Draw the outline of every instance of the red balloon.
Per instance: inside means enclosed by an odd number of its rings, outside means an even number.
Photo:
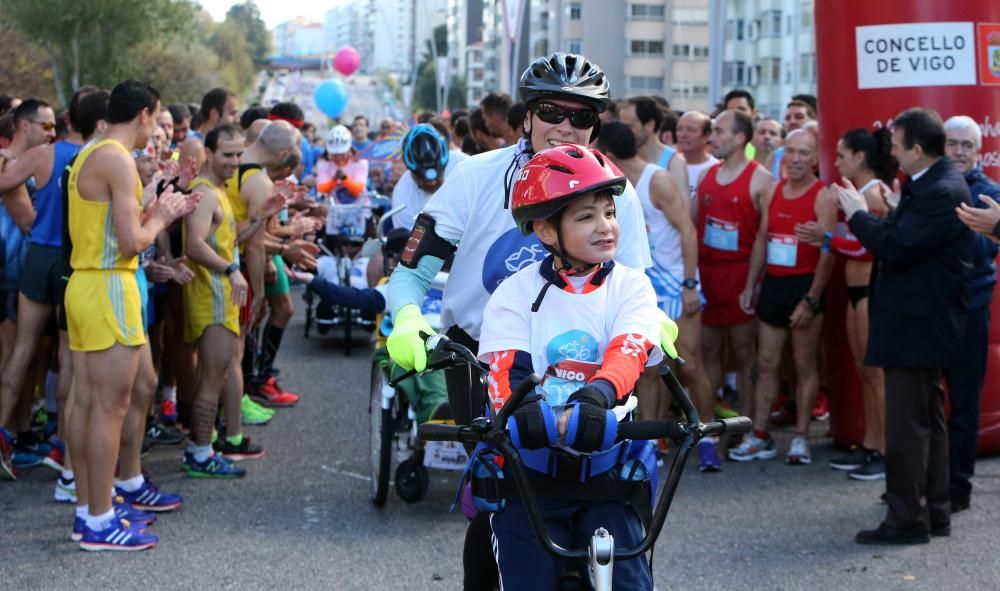
[[[357,71],[360,66],[360,56],[356,49],[352,47],[345,47],[336,53],[333,60],[333,67],[340,73],[346,76],[350,75]]]

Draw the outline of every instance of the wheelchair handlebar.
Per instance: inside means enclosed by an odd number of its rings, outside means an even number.
[[[428,352],[436,355],[435,359],[429,359],[424,372],[419,372],[415,370],[410,370],[390,381],[389,385],[394,387],[402,381],[421,373],[449,368],[464,363],[472,367],[480,367],[475,355],[466,347],[440,334],[430,334],[420,331],[419,336],[424,342]]]

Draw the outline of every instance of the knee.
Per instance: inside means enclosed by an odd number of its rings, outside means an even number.
[[[758,353],[756,359],[756,367],[758,375],[763,376],[776,376],[780,367],[781,359],[781,350],[773,351],[765,349],[761,349]]]

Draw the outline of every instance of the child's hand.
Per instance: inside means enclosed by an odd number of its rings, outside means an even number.
[[[558,439],[561,445],[564,442],[567,429],[572,412],[572,407],[567,407],[560,415],[557,420],[557,427]]]

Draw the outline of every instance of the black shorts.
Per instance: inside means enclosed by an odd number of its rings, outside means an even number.
[[[16,323],[17,315],[18,293],[17,289],[0,289],[0,322],[10,320]]]
[[[33,302],[46,305],[62,306],[66,287],[71,270],[64,256],[62,247],[53,247],[34,244],[30,244],[20,278],[20,292]]]
[[[776,327],[788,327],[790,317],[809,290],[813,281],[813,274],[806,275],[780,276],[765,275],[758,299],[756,309],[757,315],[763,322]],[[820,301],[820,310],[817,314],[822,313],[823,300],[821,296]]]

